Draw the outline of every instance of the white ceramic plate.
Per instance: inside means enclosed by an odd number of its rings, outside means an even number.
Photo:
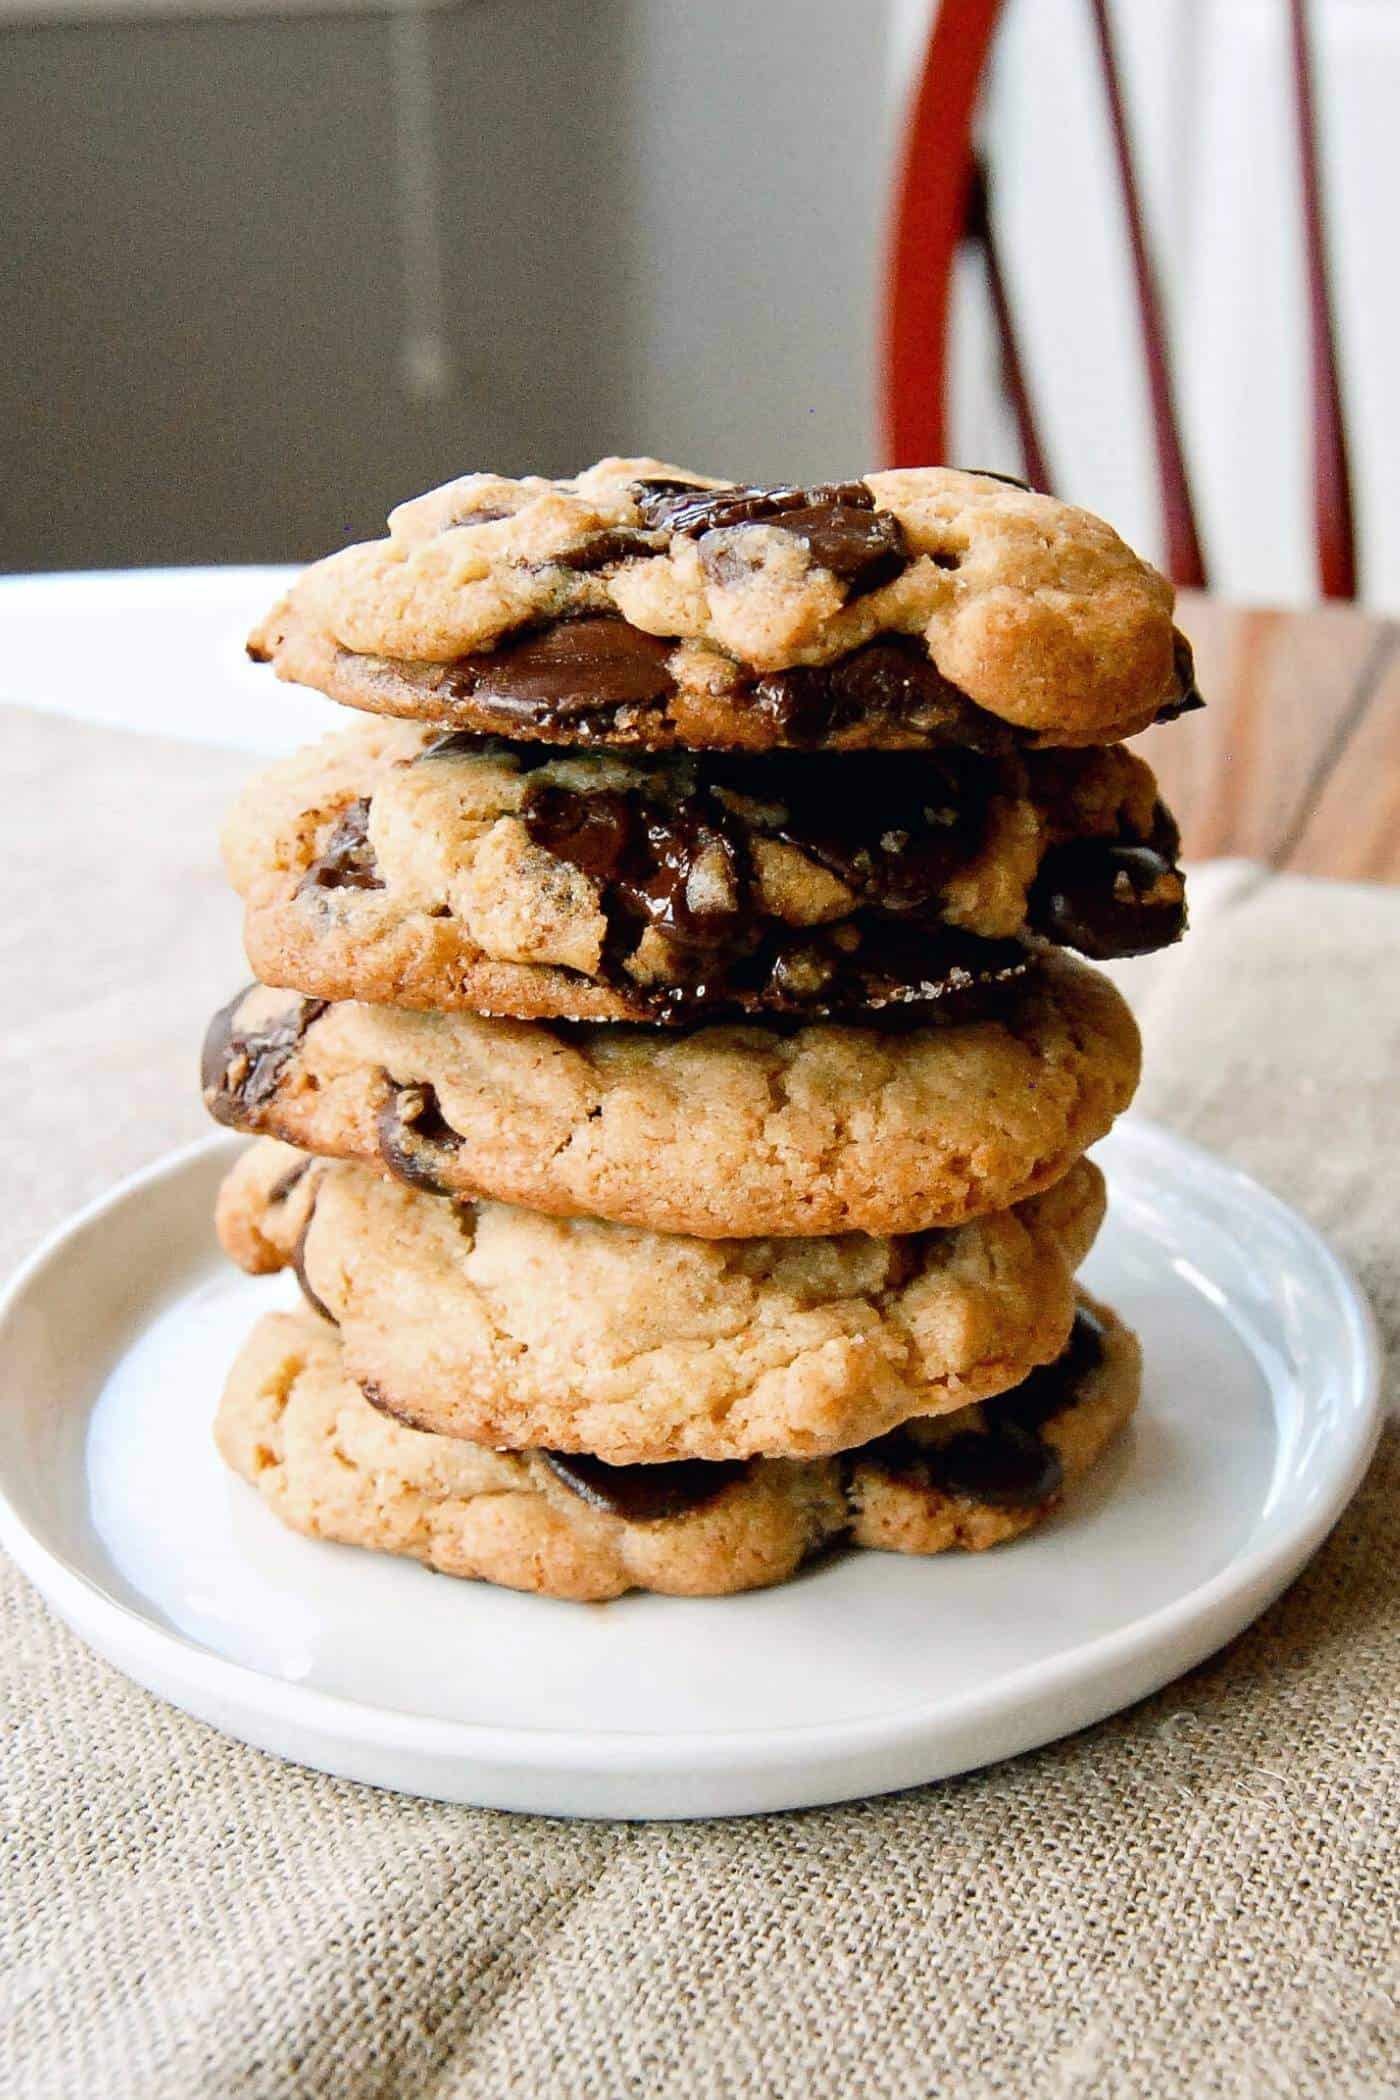
[[[345,725],[344,710],[305,687],[285,685],[246,659],[245,636],[296,575],[296,568],[226,567],[0,576],[0,699],[90,722],[275,755]],[[94,660],[104,665],[100,680],[90,673]],[[54,634],[62,634],[66,647],[54,649]]]
[[[221,1137],[155,1165],[73,1220],[18,1275],[0,1314],[0,1538],[56,1610],[98,1652],[163,1697],[245,1741],[344,1776],[437,1797],[527,1811],[635,1817],[705,1816],[797,1807],[904,1787],[1002,1758],[1072,1731],[1139,1698],[1228,1641],[1273,1599],[1314,1551],[1357,1485],[1377,1433],[1377,1352],[1368,1309],[1354,1282],[1309,1226],[1246,1177],[1163,1132],[1130,1118],[1097,1153],[1111,1177],[1111,1217],[1085,1276],[1142,1334],[1148,1371],[1139,1422],[1059,1518],[1021,1541],[988,1554],[921,1561],[865,1553],[830,1560],[782,1589],[715,1601],[635,1597],[587,1608],[439,1578],[416,1566],[290,1535],[215,1456],[209,1426],[227,1364],[259,1311],[288,1297],[287,1282],[245,1279],[218,1256],[209,1217],[215,1189],[237,1143]]]

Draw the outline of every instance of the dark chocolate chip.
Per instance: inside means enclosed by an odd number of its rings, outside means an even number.
[[[631,494],[647,525],[651,529],[670,530],[669,511],[677,505],[710,498],[717,492],[699,483],[683,479],[657,477],[637,481],[631,485]]]
[[[269,1205],[282,1202],[291,1194],[314,1163],[310,1157],[303,1157],[294,1163],[269,1189],[266,1199]]]
[[[1195,682],[1194,656],[1190,641],[1178,630],[1174,630],[1174,666],[1176,693],[1159,708],[1154,719],[1159,724],[1176,719],[1185,714],[1203,709],[1207,705]]]
[[[432,1165],[431,1154],[458,1150],[463,1139],[444,1119],[435,1089],[427,1083],[403,1086],[390,1082],[390,1089],[377,1114],[377,1132],[381,1157],[394,1175],[402,1181],[435,1194],[447,1194],[446,1186]]]
[[[637,1010],[666,1025],[743,1016],[761,1016],[766,1024],[785,1014],[810,1018],[847,1018],[857,1025],[870,1025],[875,1016],[891,1006],[917,1010],[921,1026],[946,1018],[970,1019],[997,1010],[1003,993],[1031,968],[1031,957],[1018,942],[984,940],[944,928],[914,929],[896,922],[860,914],[832,929],[765,939],[751,955],[657,990],[646,990],[619,975],[612,981]]]
[[[313,1196],[312,1206],[298,1236],[293,1250],[292,1263],[303,1297],[314,1311],[334,1327],[339,1325],[334,1315],[315,1291],[308,1280],[305,1264],[305,1251],[308,1235],[315,1216],[315,1201]]]
[[[1018,1509],[1043,1503],[1055,1495],[1063,1484],[1063,1464],[1056,1449],[1041,1437],[1009,1423],[988,1435],[973,1431],[958,1432],[931,1452],[930,1476],[945,1493],[969,1499],[995,1509]]]
[[[1102,1361],[1105,1325],[1089,1307],[1079,1306],[1066,1347],[1052,1363],[1039,1367],[1017,1386],[981,1404],[984,1428],[957,1432],[943,1442],[926,1444],[899,1430],[851,1455],[854,1463],[875,1468],[893,1477],[999,1509],[1021,1509],[1043,1504],[1055,1496],[1063,1485],[1063,1465],[1056,1448],[1040,1434],[1046,1424],[1077,1401],[1089,1376]]]
[[[660,767],[649,791],[575,791],[537,780],[525,792],[520,815],[533,842],[597,882],[609,926],[608,961],[618,971],[649,925],[695,953],[694,971],[705,974],[712,1003],[747,989],[764,994],[756,1004],[784,1003],[778,995],[802,973],[825,982],[858,958],[864,985],[872,966],[890,976],[894,953],[876,929],[879,918],[930,919],[899,951],[898,974],[925,980],[932,957],[941,982],[951,955],[936,909],[945,883],[978,851],[985,829],[989,785],[984,762],[966,752],[941,757],[855,753],[841,761],[776,754],[759,760],[716,756],[699,773],[689,759]],[[753,847],[759,838],[787,843],[846,883],[857,899],[850,916],[828,929],[793,931],[772,918],[762,900]],[[954,935],[958,962],[989,955]],[[700,996],[698,985],[677,988],[666,997]]]
[[[249,987],[215,1015],[207,1030],[202,1055],[201,1073],[205,1104],[215,1119],[237,1129],[257,1128],[259,1111],[273,1098],[284,1069],[314,1022],[325,1012],[327,1001],[295,997],[275,1019],[255,1029],[240,1029],[236,1016],[255,987]]]
[[[854,1003],[822,1009],[822,1018],[837,1020],[842,1027],[882,1039],[897,1039],[950,1022],[1005,1016],[1014,1010],[1020,975],[1001,983],[985,983],[960,994],[949,990],[936,1004],[906,1003],[873,1008]],[[621,1042],[631,1035],[649,1047],[654,1041],[655,1014],[646,1020],[596,1022],[554,1018],[531,1025],[567,1047],[587,1051],[601,1028],[611,1040]],[[677,1042],[715,1025],[718,1020],[743,1025],[747,1018],[741,1012],[695,1008],[671,1015],[668,1041]],[[812,1015],[801,1011],[766,1011],[758,1019],[766,1037],[787,1040],[809,1027]]]
[[[609,790],[579,792],[540,781],[527,789],[521,815],[532,841],[556,858],[566,861],[595,880],[611,881],[621,874],[641,822],[638,797]]]
[[[766,788],[782,812],[755,828],[790,845],[846,883],[863,903],[894,915],[914,914],[935,903],[951,877],[976,856],[984,841],[995,773],[985,759],[967,748],[931,754],[851,753],[836,762],[825,756],[772,757],[760,761],[763,772],[745,770],[737,776],[738,790],[759,800]]]
[[[837,507],[849,510],[874,511],[875,496],[863,481],[809,485],[731,485],[709,490],[673,481],[641,481],[633,485],[633,497],[647,525],[682,537],[698,537],[708,531],[761,522],[785,521],[784,514]]]
[[[370,805],[369,797],[360,797],[346,807],[331,833],[323,850],[310,865],[298,885],[298,894],[313,890],[376,890],[384,887],[378,874],[375,854],[367,834]]]
[[[204,1095],[217,1097],[229,1091],[228,1076],[236,1042],[242,1047],[247,1039],[236,1027],[236,1015],[255,986],[249,986],[244,989],[213,1016],[206,1030],[201,1053],[201,1084]]]
[[[1036,931],[1097,961],[1141,955],[1165,948],[1179,939],[1187,924],[1184,883],[1171,858],[1152,844],[1082,838],[1053,848],[1044,858],[1028,899],[1028,921]]]
[[[834,484],[759,486],[737,486],[706,491],[671,482],[642,482],[634,485],[633,495],[648,525],[671,535],[698,538],[702,568],[720,585],[738,583],[750,570],[738,528],[756,524],[775,525],[803,542],[812,561],[848,585],[848,597],[861,596],[891,580],[904,567],[908,552],[902,525],[892,513],[876,511],[874,495],[863,481]]]
[[[377,1411],[407,1427],[431,1434],[438,1433],[436,1424],[427,1416],[404,1407],[395,1399],[391,1398],[376,1381],[360,1378],[357,1382],[365,1400]]]
[[[758,926],[745,829],[708,789],[683,797],[669,809],[650,805],[638,795],[610,790],[580,794],[539,783],[528,789],[521,813],[532,840],[605,886],[604,904],[614,922],[615,946],[629,952],[644,925],[657,926],[685,945],[709,948],[753,938]],[[691,881],[701,869],[708,879],[701,895]]]
[[[1145,843],[1174,865],[1180,859],[1181,845],[1181,834],[1173,813],[1159,797],[1155,802],[1151,824]]]
[[[1106,1325],[1092,1309],[1082,1303],[1078,1306],[1067,1345],[1057,1358],[1038,1368],[1013,1388],[982,1403],[985,1418],[994,1425],[1009,1423],[1026,1432],[1037,1431],[1076,1400],[1087,1378],[1102,1363]]]
[[[541,566],[561,567],[573,572],[590,572],[629,558],[658,554],[665,551],[667,542],[664,535],[623,527],[598,532],[575,546],[552,555]]]
[[[745,1462],[689,1460],[651,1465],[612,1465],[590,1455],[560,1453],[544,1450],[538,1453],[565,1487],[590,1505],[632,1523],[650,1523],[676,1518],[709,1504],[749,1470]]]
[[[669,697],[676,689],[667,664],[674,644],[644,633],[614,616],[597,615],[558,623],[498,649],[455,660],[443,680],[443,690],[450,700],[470,699],[478,711],[500,718],[502,725],[562,722],[594,710],[654,704]]]
[[[825,569],[848,585],[848,599],[856,598],[882,586],[901,572],[907,559],[903,528],[893,514],[829,503],[791,510],[770,521],[803,543],[813,563]],[[743,538],[727,531],[713,530],[702,535],[699,542],[701,565],[712,580],[726,585],[738,581],[751,570],[743,555]]]

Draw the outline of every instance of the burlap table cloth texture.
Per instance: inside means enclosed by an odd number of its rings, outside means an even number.
[[[374,1793],[275,1762],[163,1706],[86,1653],[11,1568],[3,1572],[6,1880],[0,2091],[16,2100],[158,2100],[520,2096],[1057,2095],[1397,2095],[1397,1645],[1397,1443],[1393,1431],[1362,1493],[1303,1577],[1249,1634],[1160,1695],[1072,1740],[942,1786],[831,1810],[711,1824],[635,1826],[520,1819]],[[240,981],[236,912],[217,871],[216,821],[250,759],[0,709],[7,818],[4,954],[11,996],[3,1046],[0,1253],[7,1267],[78,1202],[202,1128],[194,1057],[204,1018]],[[1252,1170],[1313,1217],[1362,1272],[1392,1343],[1400,1329],[1396,1123],[1400,1044],[1400,893],[1305,882],[1235,865],[1201,875],[1189,944],[1131,972],[1149,1042],[1141,1106]]]

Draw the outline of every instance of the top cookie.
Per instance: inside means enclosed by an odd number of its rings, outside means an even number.
[[[369,711],[559,743],[731,749],[1077,745],[1115,741],[1196,704],[1189,647],[1172,627],[1172,587],[1098,518],[996,476],[942,468],[904,469],[842,483],[760,488],[725,483],[650,459],[607,459],[568,481],[469,474],[396,509],[386,539],[347,548],[312,566],[249,640],[250,653],[285,676]]]

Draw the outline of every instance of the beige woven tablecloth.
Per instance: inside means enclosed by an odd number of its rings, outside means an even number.
[[[280,1764],[168,1709],[89,1656],[11,1569],[2,1580],[5,1838],[0,2092],[17,2100],[147,2100],[535,2096],[1077,2095],[1399,2095],[1394,1847],[1400,1820],[1397,1456],[1393,1434],[1362,1494],[1304,1576],[1253,1631],[1158,1697],[1072,1740],[954,1783],[849,1807],[743,1822],[642,1827],[533,1821],[376,1794]],[[3,950],[11,998],[0,1048],[0,1258],[7,1266],[77,1202],[203,1126],[194,1081],[202,1021],[239,979],[235,912],[216,872],[216,817],[248,760],[8,711],[0,711],[0,769],[7,784]],[[1363,1273],[1392,1342],[1399,1332],[1400,895],[1225,869],[1196,883],[1196,929],[1186,947],[1134,972],[1150,1048],[1142,1105],[1252,1169],[1315,1218]]]

